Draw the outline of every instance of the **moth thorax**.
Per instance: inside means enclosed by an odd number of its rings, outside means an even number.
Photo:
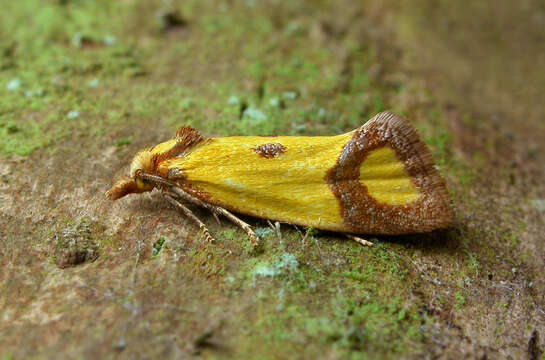
[[[154,169],[154,157],[152,153],[148,150],[143,150],[136,154],[131,163],[130,170],[130,176],[135,179],[137,172],[141,171],[145,173],[153,173]]]

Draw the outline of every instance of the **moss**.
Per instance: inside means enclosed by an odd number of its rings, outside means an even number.
[[[218,246],[214,245],[209,245],[208,247],[201,249],[190,251],[190,257],[192,262],[194,274],[207,277],[222,277],[225,273],[225,258],[226,254],[224,250]]]
[[[10,55],[13,67],[9,72],[0,72],[0,83],[6,83],[11,74],[18,74],[18,86],[11,80],[7,84],[10,91],[1,97],[3,111],[0,115],[0,153],[26,155],[37,149],[55,142],[76,129],[81,122],[75,120],[81,116],[81,120],[88,121],[88,116],[83,116],[83,111],[90,102],[83,84],[88,82],[93,74],[95,78],[115,73],[126,66],[133,67],[134,62],[125,62],[121,59],[112,60],[128,48],[124,45],[102,40],[112,38],[110,34],[122,30],[107,20],[112,12],[126,13],[127,7],[108,4],[80,3],[69,8],[53,5],[45,5],[37,1],[9,5],[9,11],[15,15],[2,22],[1,29],[10,32],[12,42],[19,44]],[[15,24],[28,17],[32,18],[36,27],[22,27]],[[19,131],[15,133],[10,130],[9,122],[17,122]],[[64,19],[64,25],[60,26],[59,19]]]
[[[509,246],[512,249],[516,248],[519,243],[518,236],[515,232],[506,232],[503,239]]]
[[[120,138],[115,140],[115,145],[118,147],[127,145],[131,144],[132,140],[132,137],[126,137],[124,138]]]
[[[456,307],[459,311],[460,310],[466,305],[466,300],[464,296],[461,291],[456,291],[458,292],[455,292],[454,296],[456,303]]]
[[[87,262],[91,262],[97,259],[99,255],[99,243],[93,230],[93,225],[89,220],[82,218],[78,223],[73,222],[66,225],[62,231],[56,232],[53,237],[55,242],[52,260],[58,267],[63,268],[79,265]]]
[[[235,229],[227,229],[229,230],[224,230],[220,235],[222,240],[227,241],[232,241],[236,238],[237,232],[237,230]]]
[[[158,256],[165,244],[165,239],[164,237],[160,237],[154,244],[153,242],[152,251],[152,256]]]
[[[292,352],[286,352],[286,343],[290,344],[292,351],[296,351],[303,344],[312,344],[307,346],[307,353],[312,354],[323,345],[333,345],[333,349],[344,357],[360,357],[369,354],[380,354],[384,357],[393,357],[393,355],[407,351],[407,348],[422,338],[422,320],[416,312],[400,307],[398,299],[391,303],[384,303],[366,300],[353,300],[349,297],[335,294],[330,301],[320,301],[321,313],[329,316],[318,315],[306,305],[301,305],[290,304],[294,297],[286,293],[275,301],[269,297],[264,298],[258,321],[252,333],[243,336],[251,335],[249,341],[269,349],[274,348],[277,352],[286,356]],[[266,302],[272,303],[270,307],[266,305]],[[242,342],[243,351],[247,350]],[[396,339],[395,343],[391,342]]]
[[[424,337],[420,326],[428,320],[419,315],[417,307],[403,305],[404,301],[399,298],[391,302],[393,288],[397,289],[396,295],[407,294],[400,275],[404,265],[400,260],[386,252],[384,244],[375,254],[369,249],[344,241],[330,241],[308,237],[305,242],[301,241],[304,235],[296,231],[284,230],[282,235],[287,253],[278,247],[267,248],[259,258],[250,259],[230,282],[232,290],[236,289],[236,295],[249,286],[257,296],[258,321],[251,326],[251,332],[245,333],[236,341],[242,354],[261,354],[261,347],[286,357],[293,355],[302,344],[314,344],[306,347],[305,353],[318,355],[320,346],[332,346],[334,352],[345,357],[364,357],[370,353],[381,354],[387,358],[402,352]],[[390,339],[397,339],[397,345],[392,348]],[[391,266],[393,258],[395,265]]]
[[[348,354],[355,352],[390,354],[406,351],[406,347],[413,341],[421,338],[421,320],[417,314],[400,307],[398,298],[390,303],[382,303],[375,301],[358,300],[357,302],[340,296],[335,301],[335,317],[331,319],[311,319],[309,331],[321,337],[323,341],[333,343]],[[397,340],[395,344],[390,343],[393,335]],[[398,336],[402,333],[406,334],[400,340]]]
[[[375,279],[375,275],[373,266],[368,266],[363,269],[359,271],[349,271],[343,272],[343,275],[348,278],[359,281],[363,281],[367,282]]]

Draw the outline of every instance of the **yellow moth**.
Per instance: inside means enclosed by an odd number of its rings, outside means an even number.
[[[228,211],[287,223],[352,234],[404,234],[424,232],[447,227],[452,223],[453,214],[444,181],[435,168],[428,148],[419,138],[415,129],[404,118],[386,111],[377,115],[358,129],[336,136],[299,137],[293,136],[246,136],[205,138],[196,130],[190,127],[182,127],[177,132],[175,138],[138,152],[132,161],[129,176],[119,179],[105,195],[114,200],[129,194],[149,191],[156,187],[162,190],[168,200],[199,224],[208,238],[212,239],[205,226],[179,200],[189,201],[227,217],[245,230],[255,245],[257,238],[249,226]]]

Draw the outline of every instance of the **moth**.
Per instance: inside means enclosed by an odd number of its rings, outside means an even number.
[[[166,199],[196,223],[203,231],[208,240],[214,241],[205,225],[180,200],[189,202],[210,210],[215,216],[222,215],[239,226],[247,233],[252,244],[257,244],[258,238],[250,226],[232,213],[234,212],[260,218],[348,234],[385,234],[394,235],[427,232],[452,225],[454,216],[445,182],[435,167],[429,150],[408,121],[393,113],[383,111],[354,131],[335,136],[244,136],[205,138],[196,130],[188,126],[180,127],[173,139],[138,152],[131,162],[129,176],[120,178],[105,195],[113,201],[131,193],[142,193],[157,188],[162,191]],[[365,239],[352,238],[365,244]]]

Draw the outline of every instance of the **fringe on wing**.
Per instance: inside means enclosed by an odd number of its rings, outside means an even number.
[[[407,120],[390,112],[384,112],[377,115],[357,130],[351,140],[345,145],[336,165],[326,174],[326,180],[341,205],[342,218],[348,228],[355,233],[398,234],[404,234],[430,231],[452,225],[454,216],[444,179],[440,175],[434,165],[430,151]],[[405,169],[412,182],[421,194],[420,199],[405,205],[391,205],[379,202],[369,195],[366,187],[359,181],[360,167],[369,153],[388,145],[395,153],[398,160],[403,163]]]

